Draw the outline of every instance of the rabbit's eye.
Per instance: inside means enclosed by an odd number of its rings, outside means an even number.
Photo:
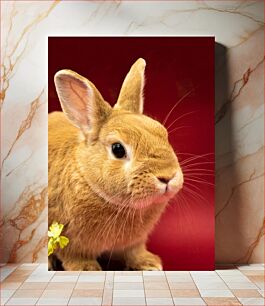
[[[118,143],[114,143],[113,145],[112,143],[112,153],[113,153],[115,157],[120,159],[126,157],[126,153],[125,149],[122,144]]]

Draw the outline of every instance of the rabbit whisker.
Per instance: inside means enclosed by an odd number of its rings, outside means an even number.
[[[165,125],[165,124],[173,111],[181,102],[193,92],[195,88],[192,88],[192,89],[182,96],[175,104],[168,113],[163,122],[163,125]]]
[[[211,155],[215,155],[212,153],[205,153],[207,154],[203,154],[192,156],[186,159],[181,162],[182,164],[186,164],[188,162],[201,158]],[[180,153],[176,153],[177,155]]]
[[[196,201],[201,200],[198,202],[202,201],[202,203],[205,203],[210,202],[208,200],[199,193],[195,191],[192,189],[190,189],[195,187],[192,185],[188,185],[192,188],[190,188],[186,186],[184,190],[182,191],[184,192],[186,191],[189,195],[193,197]]]
[[[187,168],[191,168],[193,166],[198,166],[196,165],[202,166],[200,165],[214,164],[214,161],[208,161],[206,162],[201,162],[197,163],[197,162],[193,164],[186,164],[183,166],[184,165],[180,163],[180,164],[182,168],[183,169]]]
[[[166,127],[168,129],[175,123],[180,120],[180,119],[185,117],[198,111],[192,111],[187,113],[186,113],[176,118],[170,125]]]
[[[126,219],[125,217],[122,225],[119,229],[114,240],[113,247],[112,247],[108,262],[107,267],[109,267],[109,264],[111,260],[113,252],[115,246],[120,233],[122,228],[123,228],[123,223],[124,225],[127,221],[127,217]],[[127,210],[123,210],[123,212],[125,211]]]
[[[121,213],[125,211],[128,203],[128,199],[125,199],[122,203],[120,207],[111,214],[110,218],[105,222],[105,226],[108,226],[105,232],[105,241],[108,241],[109,236],[111,232],[111,231],[116,224],[117,221]],[[108,222],[111,218],[111,222],[109,224]],[[100,235],[103,236],[104,232],[103,230],[103,233]]]
[[[193,181],[199,183],[205,184],[207,185],[214,186],[214,184],[202,179],[202,178],[195,176],[189,176],[191,177],[187,177],[186,180],[187,182],[187,180],[189,181]]]
[[[216,172],[212,169],[197,168],[189,168],[184,172],[187,173],[192,171],[207,172],[214,173]]]
[[[94,239],[96,241],[100,236],[105,237],[103,236],[107,237],[104,234],[104,232],[106,232],[108,228],[107,225],[109,225],[113,222],[109,223],[110,220],[115,220],[115,218],[113,219],[114,216],[119,214],[119,210],[122,209],[123,203],[125,203],[124,206],[126,205],[126,198],[122,203],[121,207],[118,207],[118,213],[116,209],[114,209],[114,210],[107,219],[102,226],[102,224],[99,224],[100,228],[98,232],[98,233]],[[104,210],[106,208],[103,206],[102,210]],[[117,193],[115,196],[111,197],[114,198],[116,196],[117,196]],[[124,191],[121,191],[118,195],[120,194]],[[107,201],[106,201],[105,204],[109,202]],[[106,242],[106,239],[105,240]]]
[[[207,173],[197,172],[185,171],[184,173],[183,171],[184,177],[188,177],[190,176],[191,178],[191,175],[208,176],[215,176],[215,174],[213,173]]]
[[[168,130],[168,135],[169,135],[178,130],[185,128],[192,128],[192,126],[179,126],[181,127],[177,127],[169,131]]]

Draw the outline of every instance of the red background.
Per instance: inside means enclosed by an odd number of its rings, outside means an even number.
[[[170,140],[182,164],[192,154],[214,153],[214,37],[134,37],[130,38],[118,37],[113,38],[101,37],[78,38],[66,37],[51,37],[48,44],[49,112],[61,109],[55,90],[53,79],[54,74],[61,69],[71,69],[86,77],[95,84],[105,99],[112,105],[116,102],[121,85],[125,76],[136,59],[140,57],[144,58],[147,63],[146,69],[145,98],[144,112],[162,122],[172,107],[189,91],[193,90],[174,110],[168,120],[166,127],[178,117],[183,116],[169,130],[183,126],[170,134]],[[192,170],[207,183],[189,181],[189,173],[184,174],[187,183],[182,190],[170,204],[150,237],[148,244],[149,249],[161,256],[165,270],[214,270],[214,187],[209,184],[214,184],[214,176],[204,176],[200,170]],[[214,154],[192,161],[203,164],[190,166],[194,168],[206,169],[214,171]]]

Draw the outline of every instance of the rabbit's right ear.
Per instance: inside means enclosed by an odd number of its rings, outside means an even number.
[[[143,97],[144,77],[144,73],[146,64],[145,59],[139,58],[132,66],[130,70],[126,76],[124,81],[119,95],[118,100],[113,109],[121,109],[140,114],[143,113]]]
[[[56,89],[63,111],[71,122],[85,133],[100,126],[104,122],[111,112],[111,107],[103,98],[99,92],[93,84],[85,78],[71,70],[61,70],[56,73],[54,78]]]

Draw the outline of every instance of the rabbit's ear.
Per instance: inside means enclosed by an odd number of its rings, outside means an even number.
[[[70,121],[84,132],[91,130],[93,127],[93,129],[102,123],[107,118],[111,111],[110,105],[106,102],[93,84],[85,78],[78,74],[70,70],[61,70],[56,73],[54,79],[57,92],[62,108],[64,112]]]
[[[136,113],[143,113],[143,97],[144,77],[144,73],[146,64],[145,59],[139,58],[132,66],[126,77],[124,81],[116,105],[113,107],[116,109],[121,109],[130,111]]]

